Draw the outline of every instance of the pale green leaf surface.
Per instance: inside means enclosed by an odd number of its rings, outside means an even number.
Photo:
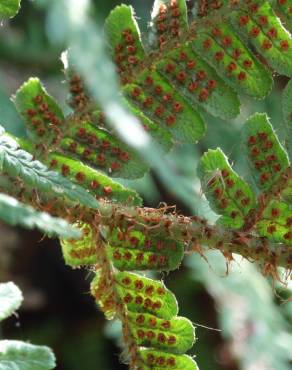
[[[38,346],[23,342],[19,341],[11,340],[2,340],[0,343],[0,370],[47,370],[55,368],[56,364],[55,361],[55,357],[51,349],[45,346]]]
[[[55,235],[60,236],[64,238],[77,238],[81,236],[78,230],[71,226],[64,220],[60,218],[56,218],[51,216],[47,213],[43,212],[38,212],[31,207],[20,202],[14,198],[4,194],[0,194],[0,219],[5,222],[11,225],[19,225],[29,229],[36,228],[45,233],[51,235]]]
[[[23,300],[23,297],[21,292],[19,288],[12,282],[7,282],[9,283],[0,283],[0,321],[12,315],[20,306]]]
[[[21,0],[0,0],[0,19],[9,18],[11,18],[15,16],[18,12],[20,8],[20,6]]]

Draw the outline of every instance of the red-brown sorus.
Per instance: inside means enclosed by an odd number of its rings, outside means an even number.
[[[188,55],[184,52],[181,52],[179,56],[179,59],[182,61],[186,61],[188,59]]]
[[[175,345],[176,343],[176,337],[174,335],[170,335],[167,340],[167,343],[170,345]]]
[[[126,162],[130,160],[130,155],[126,152],[121,152],[119,155],[119,159],[125,162]]]
[[[157,29],[159,33],[164,33],[167,29],[167,28],[166,24],[161,22],[161,24],[160,22],[157,26]]]
[[[170,115],[166,117],[166,124],[167,126],[171,126],[175,124],[176,120],[176,117],[174,115]]]
[[[154,112],[157,117],[159,117],[163,116],[164,112],[165,112],[165,108],[161,105],[162,106],[158,106],[155,110],[155,112]]]
[[[161,368],[161,366],[165,365],[166,361],[165,357],[161,356],[159,356],[156,361],[157,365],[159,365]]]
[[[116,260],[120,260],[121,258],[122,257],[120,252],[116,251],[113,253],[113,258]]]
[[[204,49],[209,49],[212,45],[213,42],[211,38],[208,38],[203,41],[203,45]]]
[[[176,68],[174,64],[172,63],[168,63],[165,68],[165,71],[168,73],[172,73]]]
[[[166,320],[161,323],[162,328],[166,329],[170,329],[171,326],[170,321]]]
[[[152,308],[153,310],[157,310],[161,308],[162,307],[162,303],[159,301],[157,301],[153,303]]]
[[[27,114],[29,117],[33,117],[38,114],[37,113],[34,109],[33,109],[29,109],[27,110]]]
[[[80,172],[78,172],[75,176],[75,177],[78,182],[82,182],[85,181],[86,177],[84,173]]]
[[[162,99],[164,102],[168,102],[172,101],[173,98],[171,94],[167,94],[163,95]]]
[[[116,171],[120,169],[121,165],[119,163],[115,162],[114,161],[111,165],[111,169],[112,171]]]
[[[131,54],[128,58],[128,63],[134,65],[138,64],[139,60],[136,56],[132,55]]]
[[[123,49],[123,45],[121,44],[117,44],[115,47],[115,52],[118,53],[122,51]]]
[[[97,189],[100,185],[98,181],[96,180],[92,180],[90,184],[90,187],[93,189]]]
[[[207,100],[209,96],[209,90],[205,88],[203,88],[199,93],[199,100],[202,101],[202,102]]]
[[[84,128],[79,128],[77,132],[77,135],[80,137],[84,137],[86,134],[86,129]]]
[[[220,202],[220,207],[223,209],[227,208],[229,203],[228,199],[226,198],[222,198]]]
[[[88,157],[92,154],[92,150],[88,148],[85,148],[82,154],[83,157]]]
[[[247,206],[250,202],[250,198],[246,197],[241,200],[241,204],[244,206]]]
[[[229,36],[225,36],[222,40],[222,44],[227,47],[231,46],[232,42],[232,38]]]
[[[261,141],[264,141],[268,138],[268,134],[265,132],[258,132],[257,135]]]
[[[139,314],[136,318],[136,323],[139,324],[143,324],[145,321],[145,316],[141,314]]]
[[[151,76],[147,76],[144,81],[147,85],[152,85],[154,81],[152,77]]]
[[[234,219],[238,216],[239,212],[234,210],[234,211],[231,212],[230,215],[231,218]]]
[[[129,34],[125,36],[125,40],[127,44],[133,44],[134,42],[134,37],[130,34]]]
[[[239,189],[235,192],[235,196],[238,198],[242,197],[243,195],[243,193],[241,189]]]
[[[165,343],[166,339],[166,337],[164,333],[159,333],[157,337],[158,342],[163,343]]]
[[[175,17],[179,17],[181,14],[180,10],[177,8],[175,9],[173,9],[171,13],[171,16],[177,18]]]
[[[249,16],[247,15],[243,15],[239,17],[238,22],[240,26],[245,26],[249,21]]]
[[[277,164],[273,165],[273,168],[274,172],[280,172],[281,170],[281,165],[280,164]]]
[[[171,27],[174,29],[178,30],[178,29],[180,25],[179,20],[177,19],[172,19],[170,23]]]
[[[221,174],[223,177],[224,178],[228,177],[230,174],[230,173],[227,169],[223,169],[221,172]]]
[[[182,83],[183,82],[186,80],[186,76],[187,76],[185,71],[181,71],[177,73],[176,78],[178,81]]]
[[[291,225],[292,227],[292,217],[288,217],[286,220],[286,226],[290,227]]]
[[[271,211],[271,216],[274,217],[279,217],[280,213],[280,210],[277,208],[272,208]]]
[[[283,51],[287,51],[289,48],[289,44],[288,40],[282,40],[280,43],[280,49]]]
[[[67,165],[63,164],[61,168],[62,175],[65,176],[69,175],[70,171],[70,167]]]
[[[155,289],[153,285],[149,285],[151,286],[147,286],[145,289],[145,294],[148,295],[152,295],[154,291],[154,289]]]
[[[158,86],[155,86],[154,92],[158,95],[161,95],[163,93],[163,89],[160,85],[156,85]]]
[[[251,152],[250,152],[253,157],[255,157],[259,155],[260,153],[260,152],[259,148],[255,147],[254,146],[251,150]]]
[[[261,160],[257,160],[259,161],[255,161],[254,164],[256,168],[256,169],[260,170],[264,165],[265,167],[265,161]]]
[[[234,59],[238,59],[242,53],[242,50],[238,48],[235,48],[232,53],[232,55]]]
[[[103,163],[105,161],[105,157],[104,154],[101,153],[97,155],[96,159],[99,163]]]
[[[218,188],[220,187],[214,189],[214,194],[217,199],[218,199],[222,196],[223,192],[222,188]]]
[[[128,252],[125,252],[123,257],[126,261],[130,261],[132,259],[132,255],[131,252],[127,251]]]
[[[198,87],[199,86],[199,82],[198,81],[195,81],[191,82],[188,86],[188,90],[191,92],[195,91]]]
[[[273,27],[269,29],[267,33],[267,35],[271,38],[276,38],[278,34],[278,32],[276,28],[274,27]]]
[[[262,47],[264,50],[268,50],[272,48],[272,46],[273,46],[271,41],[269,39],[265,39],[262,43]]]
[[[167,365],[172,367],[176,366],[176,361],[174,357],[171,357],[167,359]]]
[[[109,186],[104,186],[103,191],[105,195],[111,195],[113,191],[111,187]]]
[[[277,229],[275,225],[269,225],[267,228],[267,232],[271,234],[274,234],[272,233],[276,232]]]
[[[204,80],[207,76],[207,74],[205,70],[199,70],[196,74],[197,79],[202,80]]]
[[[40,95],[36,95],[34,98],[34,102],[37,104],[38,104],[42,103],[43,99],[44,98]]]
[[[278,159],[276,155],[273,154],[268,156],[267,155],[266,160],[267,162],[271,162],[277,160]]]
[[[291,240],[292,238],[292,232],[288,231],[290,232],[288,232],[283,235],[284,237],[284,239],[289,240]]]
[[[263,149],[267,150],[272,148],[273,146],[273,142],[270,140],[266,141],[263,145]]]
[[[259,16],[258,20],[259,22],[262,26],[266,26],[268,23],[268,17],[264,15],[260,15],[262,16]]]
[[[130,285],[131,283],[131,279],[128,277],[124,277],[126,278],[122,279],[122,283],[125,285]]]
[[[242,81],[246,80],[247,77],[246,72],[242,71],[239,73],[238,73],[237,77],[238,81]]]
[[[133,97],[135,98],[140,96],[142,92],[142,89],[138,87],[134,87],[131,93],[132,97]]]
[[[192,69],[195,68],[196,64],[196,61],[194,60],[189,60],[187,63],[187,67],[188,69]]]
[[[220,29],[216,27],[212,29],[212,35],[216,37],[220,37],[222,33]]]
[[[261,174],[260,177],[260,183],[262,184],[268,181],[270,177],[270,174],[267,172],[265,172]]]
[[[229,178],[227,180],[226,178],[225,184],[226,182],[226,186],[230,188],[234,186],[235,185],[235,181],[233,179]]]
[[[158,265],[161,266],[165,266],[167,262],[167,257],[163,255],[161,255],[160,257],[159,255],[158,261]]]
[[[150,264],[158,262],[157,261],[157,255],[155,254],[151,254],[150,256],[149,254],[148,261]]]
[[[44,136],[45,132],[45,129],[43,128],[38,128],[36,131],[37,135],[41,137]]]
[[[164,288],[160,287],[157,288],[157,293],[160,295],[164,295],[166,292]]]
[[[123,299],[124,303],[128,304],[129,303],[133,300],[133,298],[129,293],[125,295]],[[116,259],[115,256],[114,259]]]
[[[175,113],[179,113],[180,112],[183,110],[183,107],[181,103],[179,102],[175,102],[173,105],[173,110]]]
[[[248,141],[248,145],[252,145],[256,144],[257,140],[256,136],[252,135],[250,137],[249,135]]]
[[[137,334],[138,338],[143,339],[145,336],[145,332],[143,330],[139,329],[138,331],[137,329]]]
[[[245,60],[244,60],[243,64],[246,69],[247,67],[247,69],[252,67],[253,63],[252,60],[247,59]]]
[[[256,13],[258,11],[259,5],[255,3],[253,5],[252,3],[249,7],[249,8],[252,13]]]
[[[156,362],[156,357],[154,355],[150,354],[147,355],[147,361],[149,365],[154,364],[155,360]]]
[[[39,112],[43,113],[47,111],[48,109],[48,104],[47,103],[43,103],[39,105]]]
[[[149,340],[151,340],[155,338],[155,333],[152,331],[150,330],[146,332],[146,335]]]
[[[156,319],[151,317],[148,321],[149,325],[153,327],[155,327],[157,324],[157,320]]]
[[[255,38],[259,35],[261,31],[259,27],[255,26],[250,30],[249,34],[250,36]]]
[[[142,281],[143,280],[136,280],[134,284],[136,289],[140,290],[143,289],[144,285]]]
[[[52,161],[51,159],[50,166],[51,167],[56,167],[58,163],[59,162],[55,159],[53,159]]]
[[[227,71],[231,72],[237,69],[237,67],[236,63],[232,62],[230,62],[227,66],[227,68],[226,66]]]
[[[137,263],[141,263],[142,262],[144,258],[144,254],[141,252],[139,252],[136,257],[136,261]]]
[[[220,61],[224,58],[224,53],[223,51],[219,51],[215,53],[215,60],[219,62]]]
[[[151,97],[147,97],[143,102],[143,106],[146,108],[151,106],[153,103],[153,98]]]
[[[142,305],[143,303],[143,297],[141,296],[137,296],[135,299],[135,303],[139,305]]]

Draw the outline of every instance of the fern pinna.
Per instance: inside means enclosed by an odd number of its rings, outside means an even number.
[[[287,130],[287,151],[278,138],[265,114],[256,114],[248,119],[243,128],[242,141],[254,181],[250,185],[233,170],[221,149],[210,150],[201,157],[198,170],[204,192],[213,210],[220,216],[214,226],[198,216],[186,217],[165,206],[157,209],[143,208],[141,199],[136,192],[117,183],[110,177],[139,178],[147,171],[147,166],[135,151],[120,141],[101,110],[95,103],[80,77],[70,63],[66,72],[70,93],[71,112],[66,118],[57,103],[46,91],[38,79],[29,79],[17,92],[13,100],[26,126],[28,139],[14,138],[2,130],[0,140],[1,188],[4,192],[37,209],[65,219],[75,227],[64,224],[65,232],[59,231],[65,263],[73,267],[84,266],[92,271],[91,293],[107,319],[121,319],[124,343],[122,358],[133,369],[198,369],[195,361],[185,354],[192,346],[195,340],[194,326],[185,318],[179,317],[176,299],[163,283],[138,274],[137,271],[171,271],[179,266],[186,251],[204,253],[204,248],[219,249],[229,261],[235,252],[259,264],[264,272],[278,279],[277,266],[291,269],[292,263],[291,241],[292,237],[292,182],[290,162],[292,139],[292,86],[289,81],[283,95],[283,115]],[[227,120],[238,116],[240,108],[239,93],[258,99],[264,98],[272,88],[272,72],[292,76],[291,1],[199,1],[192,10],[193,18],[191,22],[185,0],[155,0],[150,30],[142,45],[140,32],[131,7],[123,5],[116,7],[106,20],[105,29],[110,51],[120,78],[123,103],[138,118],[145,129],[167,152],[175,142],[197,142],[205,132],[204,112]],[[50,235],[55,228],[37,225]],[[78,236],[78,230],[83,236],[79,239],[71,239]],[[11,222],[17,222],[15,211]],[[6,198],[0,198],[0,205],[4,204]],[[30,153],[42,162],[35,161]]]

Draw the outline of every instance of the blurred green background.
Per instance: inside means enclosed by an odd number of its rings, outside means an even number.
[[[186,316],[196,324],[198,340],[190,354],[196,355],[201,370],[290,370],[292,341],[291,337],[292,301],[288,302],[289,288],[273,284],[262,277],[254,265],[237,258],[227,278],[225,260],[217,252],[208,253],[208,263],[198,255],[189,256],[180,270],[165,276],[166,284],[177,296],[180,306],[180,314]],[[119,334],[120,328],[118,323],[106,323],[89,294],[90,274],[81,270],[73,270],[64,266],[58,240],[43,239],[41,234],[13,228],[0,224],[0,281],[14,280],[24,292],[25,301],[19,315],[6,321],[1,329],[1,337],[28,340],[36,344],[45,344],[52,347],[57,357],[59,370],[128,369],[119,362]],[[47,35],[46,14],[42,5],[45,1],[35,1],[23,0],[21,10],[17,17],[8,22],[4,22],[0,28],[0,123],[9,131],[20,136],[25,134],[22,122],[8,99],[26,79],[32,76],[40,77],[51,94],[56,96],[66,111],[66,93],[60,55],[66,46],[51,44]],[[279,107],[279,96],[286,80],[277,77],[273,93],[263,102],[256,102],[245,99],[241,115],[235,122],[225,122],[206,116],[208,128],[205,138],[197,145],[178,146],[168,155],[178,175],[192,183],[196,194],[187,207],[163,186],[155,174],[151,172],[141,180],[126,182],[130,186],[134,187],[143,195],[146,206],[157,206],[161,201],[172,205],[177,204],[177,209],[185,214],[199,213],[213,221],[215,217],[201,194],[196,175],[196,164],[201,154],[208,148],[221,147],[230,157],[241,174],[248,178],[248,170],[241,155],[240,128],[245,118],[254,111],[267,111],[280,137],[284,140]],[[149,0],[123,1],[134,6],[142,30],[146,31],[153,1]],[[112,8],[121,2],[110,0],[95,0],[92,15],[100,24]]]

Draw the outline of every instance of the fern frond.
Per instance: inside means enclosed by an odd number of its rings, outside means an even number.
[[[79,186],[73,184],[58,173],[49,170],[45,165],[38,161],[34,160],[31,154],[21,149],[16,141],[10,136],[3,131],[5,130],[1,128],[0,137],[0,172],[7,174],[12,178],[18,178],[22,180],[27,187],[33,188],[42,192],[53,194],[58,197],[65,198],[65,197],[74,202],[77,202],[91,208],[97,208],[99,203],[84,189]]]
[[[63,219],[51,217],[48,213],[38,212],[31,207],[21,203],[14,198],[0,193],[0,219],[5,222],[13,226],[18,225],[22,226],[29,229],[36,228],[45,233],[51,236],[54,235],[64,238],[77,238],[81,236],[81,235],[78,229],[71,226]]]

